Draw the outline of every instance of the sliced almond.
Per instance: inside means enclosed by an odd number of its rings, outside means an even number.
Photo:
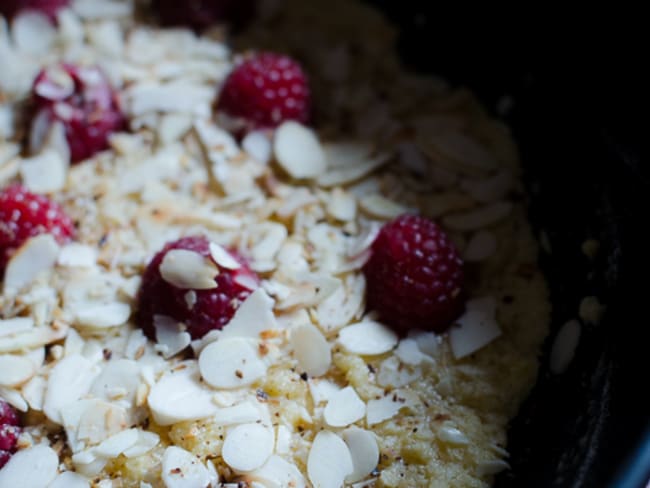
[[[74,472],[70,471],[64,471],[56,476],[56,477],[46,488],[90,488],[90,484],[88,480],[84,477]]]
[[[42,234],[31,238],[18,249],[12,256],[6,268],[4,278],[4,293],[8,295],[12,295],[27,285],[31,283],[42,273],[47,272],[53,268],[59,253],[59,247],[52,235],[48,234]]]
[[[454,214],[444,217],[443,224],[447,227],[453,230],[466,231],[472,231],[482,229],[497,223],[505,218],[511,213],[513,206],[511,202],[502,201],[493,203],[480,208],[463,213]]]
[[[31,191],[37,193],[46,193],[55,192],[61,190],[65,183],[68,166],[68,161],[65,161],[59,153],[51,149],[47,149],[41,153],[31,158],[23,159],[20,168],[21,177],[25,186]]]
[[[294,464],[290,463],[283,458],[275,454],[270,456],[266,463],[261,467],[245,476],[245,480],[249,480],[254,484],[258,482],[265,486],[276,488],[288,487],[295,488],[306,488],[307,484],[303,476],[298,468]]]
[[[56,452],[46,445],[41,444],[35,446],[20,450],[11,456],[8,462],[0,471],[0,486],[7,487],[46,487],[53,481],[57,474],[57,470],[59,462],[59,458]]]
[[[367,320],[362,322],[345,327],[339,331],[338,342],[349,352],[362,355],[376,355],[385,353],[393,349],[398,344],[398,338],[396,334],[386,326],[377,322]]]
[[[221,246],[211,241],[209,247],[212,259],[214,260],[219,267],[231,270],[235,270],[241,268],[241,264],[225,249]]]
[[[430,356],[426,355],[420,350],[417,342],[413,339],[405,338],[400,341],[399,344],[394,353],[404,364],[413,365],[418,365],[423,362],[433,362]]]
[[[471,300],[466,303],[466,311],[461,317],[456,320],[457,325],[454,325],[449,331],[449,338],[452,351],[455,357],[459,359],[471,354],[484,347],[501,335],[501,330],[495,318],[496,308],[496,300],[492,297],[485,297]]]
[[[356,161],[349,166],[334,168],[321,175],[317,181],[319,186],[327,188],[342,185],[346,185],[354,182],[369,174],[385,164],[390,159],[390,155],[386,154],[381,154],[374,157]]]
[[[401,408],[408,406],[407,400],[400,395],[399,391],[396,391],[386,396],[379,399],[369,400],[367,404],[366,422],[368,426],[371,426],[382,422],[395,416],[399,412]]]
[[[130,305],[120,302],[99,304],[91,303],[78,303],[74,308],[74,314],[77,325],[99,329],[115,327],[126,323],[131,314],[131,309]]]
[[[438,432],[438,438],[445,443],[460,446],[469,444],[469,439],[458,429],[454,427],[443,425]]]
[[[134,428],[124,430],[113,435],[101,442],[94,450],[94,452],[97,456],[112,459],[117,457],[125,451],[135,445],[139,438],[138,430]]]
[[[164,358],[169,358],[182,351],[190,344],[191,340],[190,334],[184,330],[182,324],[170,317],[159,315],[154,315],[153,322],[156,333],[157,349],[162,353]]]
[[[315,406],[328,401],[329,399],[341,389],[339,386],[329,380],[321,378],[317,378],[309,380],[310,393]]]
[[[196,366],[188,366],[183,369],[169,373],[161,378],[152,388],[148,397],[149,406],[157,423],[161,425],[170,425],[185,420],[194,420],[209,417],[215,413],[217,409],[216,405],[212,402],[212,392],[202,385]]]
[[[64,338],[68,330],[68,326],[61,324],[57,328],[47,327],[36,327],[23,331],[2,336],[0,334],[0,353],[12,352],[25,350],[47,345]]]
[[[264,331],[279,328],[273,312],[274,301],[262,288],[258,288],[246,298],[236,311],[233,317],[222,330],[221,338],[240,337],[247,337],[255,339],[259,338],[259,334]]]
[[[321,431],[316,436],[313,441],[308,457],[307,464],[307,470],[310,481],[315,487],[326,488],[338,488],[342,487],[347,476],[353,473],[354,467],[349,448],[341,438],[332,432],[328,431]]]
[[[266,164],[271,160],[272,146],[271,142],[264,131],[252,131],[246,135],[242,141],[242,148],[259,163]]]
[[[223,445],[222,451],[222,455],[224,462],[237,471],[246,472],[252,471],[260,467],[266,462],[273,451],[274,445],[274,436],[272,430],[257,423],[241,424],[230,431],[229,431]]]
[[[310,129],[294,121],[286,121],[276,129],[273,147],[275,158],[281,167],[293,178],[301,179],[318,177],[326,170],[325,154],[315,133]]]
[[[160,440],[159,435],[153,432],[148,431],[138,430],[138,438],[132,446],[122,452],[127,458],[138,457],[148,452],[158,445]]]
[[[330,196],[327,208],[328,214],[338,220],[346,222],[353,220],[355,218],[357,209],[357,202],[353,195],[337,187],[332,190]]]
[[[130,406],[134,403],[137,390],[140,384],[140,373],[141,367],[137,362],[127,359],[117,359],[109,362],[94,381],[90,389],[90,394],[94,397],[108,401],[114,401],[123,402],[123,406]]]
[[[347,426],[359,420],[365,416],[366,410],[366,405],[359,397],[356,392],[350,385],[331,395],[327,404],[323,412],[325,422],[332,427],[342,427]]]
[[[196,252],[184,249],[172,249],[166,253],[159,267],[160,273],[164,280],[178,288],[185,289],[212,289],[218,287],[214,278],[220,272],[211,259],[208,259]]]
[[[56,364],[49,376],[47,390],[43,407],[43,411],[49,419],[57,423],[61,424],[61,408],[69,404],[80,398],[88,392],[94,379],[97,375],[96,369],[92,367],[92,363],[87,359],[79,355],[72,355],[64,358]]]
[[[311,324],[305,324],[294,328],[291,332],[291,343],[300,367],[310,376],[321,376],[327,372],[331,364],[331,353],[330,346],[325,338],[319,330]]]
[[[235,388],[251,384],[261,378],[266,372],[266,366],[258,357],[256,348],[247,340],[242,338],[233,337],[231,338],[221,339],[210,344],[203,349],[199,357],[199,368],[204,381],[215,388]]]
[[[560,374],[564,372],[568,367],[572,360],[579,342],[581,331],[581,324],[576,320],[570,320],[562,326],[556,336],[551,349],[550,358],[550,368],[553,373]]]
[[[219,425],[231,425],[247,423],[260,422],[263,420],[262,413],[258,407],[251,402],[247,401],[234,405],[218,409],[216,413],[213,415],[212,420]]]
[[[372,195],[367,195],[360,200],[360,208],[370,216],[385,219],[391,219],[408,212],[408,208],[403,206],[380,195],[374,194]]]
[[[34,363],[28,358],[24,356],[0,354],[0,385],[5,386],[16,386],[25,382],[33,376],[36,370]]]
[[[97,259],[97,252],[96,248],[82,244],[76,243],[72,243],[64,246],[61,249],[58,257],[57,264],[61,266],[70,267],[92,268],[96,265]]]
[[[346,477],[345,481],[348,483],[354,483],[363,479],[373,472],[379,461],[379,449],[375,435],[372,432],[352,426],[342,432],[342,437],[349,449],[351,454],[353,465],[353,472]]]
[[[165,451],[162,461],[162,479],[167,488],[193,488],[210,486],[213,480],[210,472],[201,462],[199,458],[191,453],[181,448],[174,446],[170,446]]]
[[[51,21],[42,13],[34,9],[22,10],[13,20],[11,33],[15,44],[19,50],[29,54],[46,54],[50,49],[56,38],[56,30]]]

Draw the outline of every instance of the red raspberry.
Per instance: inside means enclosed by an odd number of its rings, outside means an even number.
[[[33,145],[38,146],[38,139],[43,137],[51,123],[58,121],[63,123],[73,162],[81,161],[108,147],[108,137],[112,133],[125,128],[125,120],[120,110],[116,93],[110,85],[104,73],[98,67],[80,67],[67,64],[41,71],[35,80],[33,88],[33,97],[36,107],[36,112],[33,122]]]
[[[19,185],[15,184],[0,192],[0,276],[2,276],[7,263],[13,252],[23,244],[28,238],[45,233],[51,233],[60,244],[70,240],[74,234],[74,226],[72,221],[58,204],[51,201],[45,196],[33,194]]]
[[[310,91],[307,77],[299,64],[289,56],[267,52],[254,55],[243,62],[232,71],[224,83],[218,102],[218,109],[233,117],[243,119],[249,128],[264,128],[275,127],[287,120],[295,120],[302,123],[308,123],[310,111]]]
[[[30,10],[40,11],[46,15],[53,21],[55,21],[57,12],[62,8],[67,6],[70,2],[70,0],[0,0],[0,13],[8,18],[12,18],[17,14],[23,11]]]
[[[184,249],[196,252],[211,259],[208,239],[202,236],[183,237],[168,244],[156,254],[144,272],[141,287],[138,294],[138,303],[137,322],[149,338],[155,339],[154,315],[166,315],[184,324],[193,339],[201,338],[211,330],[222,329],[232,317],[241,302],[248,297],[253,290],[246,285],[247,282],[257,283],[259,278],[252,272],[243,259],[235,253],[230,252],[241,265],[239,269],[231,270],[220,267],[220,272],[215,278],[217,285],[215,289],[195,290],[195,302],[189,305],[186,296],[189,290],[179,288],[165,281],[161,275],[159,268],[167,252],[173,249]]]
[[[184,2],[177,0],[154,0],[152,7],[157,13],[162,24],[168,26],[189,26],[199,31],[221,22],[228,22],[236,27],[240,26],[253,16],[256,0],[192,0]]]
[[[372,245],[370,258],[363,269],[367,282],[367,302],[369,309],[377,310],[382,321],[402,332],[417,328],[441,333],[445,331],[463,310],[463,264],[455,247],[437,224],[423,217],[411,215],[403,215],[383,226]]]
[[[16,450],[16,445],[18,437],[21,431],[19,420],[15,410],[6,402],[0,398],[0,469],[5,465]]]

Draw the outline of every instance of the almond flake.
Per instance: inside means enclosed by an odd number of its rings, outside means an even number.
[[[283,458],[277,455],[271,455],[265,464],[260,468],[248,474],[245,479],[250,481],[254,486],[259,481],[262,486],[266,486],[276,488],[288,487],[295,488],[306,488],[307,486],[305,479],[298,468],[294,464],[290,463]]]
[[[222,455],[224,462],[237,471],[248,472],[256,469],[262,466],[272,454],[274,446],[274,436],[272,430],[256,423],[240,425],[229,431],[223,445],[222,451]]]
[[[212,478],[210,471],[203,465],[198,457],[183,449],[175,446],[170,446],[165,450],[162,461],[162,478],[167,488],[194,488],[211,486]]]
[[[61,409],[70,403],[84,396],[89,390],[93,381],[97,374],[96,369],[92,367],[92,363],[87,359],[78,355],[72,355],[66,357],[59,361],[50,373],[43,409],[43,411],[49,419],[57,423],[61,424]]]
[[[423,362],[434,362],[428,355],[422,353],[415,339],[404,338],[400,342],[394,353],[404,364],[413,365],[418,365]]]
[[[163,279],[177,288],[186,289],[198,289],[200,290],[217,288],[217,284],[214,278],[218,275],[219,271],[215,264],[209,259],[196,252],[184,249],[172,249],[166,253],[160,265],[159,269]]]
[[[258,162],[265,165],[271,160],[272,146],[271,142],[264,131],[252,131],[247,134],[242,141],[242,148],[252,157]]]
[[[210,417],[218,410],[212,401],[212,393],[201,383],[196,365],[188,365],[184,369],[165,374],[152,388],[148,397],[148,403],[156,422],[161,425],[169,425],[186,420],[195,420]]]
[[[17,317],[13,318],[5,319],[0,319],[0,337],[8,336],[14,334],[28,331],[34,327],[34,321],[32,317]]]
[[[131,308],[128,304],[119,302],[114,303],[98,304],[87,304],[79,303],[75,308],[75,317],[77,325],[101,329],[118,326],[126,323],[131,314]]]
[[[55,479],[46,487],[49,488],[90,488],[90,483],[82,476],[74,472],[70,471],[66,471],[57,475]]]
[[[59,153],[51,149],[47,149],[40,154],[31,158],[23,159],[20,168],[21,177],[25,186],[31,191],[37,193],[49,193],[58,191],[62,189],[65,183],[68,166],[68,162],[64,160]]]
[[[454,427],[448,426],[442,426],[438,432],[438,438],[442,441],[449,444],[456,445],[465,445],[469,444],[469,439],[458,429]]]
[[[46,54],[50,49],[56,38],[56,30],[47,16],[35,10],[29,9],[21,12],[13,19],[12,26],[12,37],[17,48],[21,51],[31,54]]]
[[[268,296],[262,288],[258,288],[246,298],[236,311],[233,317],[222,330],[221,338],[242,337],[247,337],[255,339],[259,338],[260,333],[266,330],[278,329],[278,325],[273,312],[274,300]]]
[[[350,385],[331,395],[323,413],[325,422],[332,427],[343,427],[351,424],[359,420],[365,416],[366,410],[365,403],[360,399],[355,390]]]
[[[122,406],[129,407],[135,402],[136,392],[140,384],[140,365],[134,361],[127,359],[117,359],[109,362],[94,381],[90,389],[90,393],[94,397],[108,401],[114,401],[118,400]],[[117,390],[120,394],[116,395]]]
[[[468,262],[479,262],[489,258],[497,251],[497,238],[491,231],[485,230],[481,230],[472,236],[464,250],[463,255],[463,259]]]
[[[315,133],[310,129],[294,121],[286,121],[276,129],[273,147],[275,158],[279,164],[291,177],[299,179],[314,178],[322,174],[326,168],[325,154]]]
[[[459,325],[454,325],[449,331],[449,337],[451,348],[455,358],[459,359],[471,354],[487,345],[501,335],[501,330],[495,319],[496,307],[496,300],[492,297],[477,298],[479,299],[469,300],[466,304],[466,312],[455,322]]]
[[[17,386],[27,381],[34,375],[36,368],[33,362],[28,357],[13,355],[6,355],[0,354],[0,386]]]
[[[353,461],[348,447],[342,439],[332,432],[324,430],[318,433],[314,439],[308,456],[307,465],[307,470],[310,481],[315,487],[324,488],[338,488],[342,487],[347,476],[353,473],[354,469]]]
[[[316,378],[314,379],[309,379],[309,384],[310,392],[315,406],[328,401],[330,398],[341,389],[339,386],[327,379]]]
[[[62,247],[58,257],[57,264],[61,266],[72,267],[91,268],[96,265],[97,257],[97,253],[96,248],[82,244],[76,243],[71,243]]]
[[[380,363],[379,371],[376,377],[377,382],[380,386],[393,388],[407,385],[416,379],[420,375],[416,372],[412,372],[410,368],[405,368],[396,356],[391,356]]]
[[[25,331],[3,336],[0,335],[0,353],[19,351],[35,348],[40,346],[44,346],[64,338],[68,330],[68,326],[62,324],[56,329],[49,327],[34,327]]]
[[[573,358],[580,339],[581,331],[581,324],[576,320],[570,320],[563,325],[558,332],[552,346],[550,356],[550,368],[553,373],[560,374],[566,371]]]
[[[218,266],[227,269],[231,270],[235,270],[241,268],[241,264],[225,249],[221,246],[213,242],[210,242],[209,247],[212,259],[215,261]]]
[[[368,320],[359,323],[347,326],[339,331],[338,342],[349,352],[362,355],[376,355],[385,353],[393,349],[398,344],[398,338],[396,334],[386,326],[380,323]]]
[[[390,158],[389,154],[380,154],[379,156],[351,162],[351,166],[336,167],[323,174],[318,178],[317,182],[320,186],[325,188],[349,184],[362,178],[387,163]]]
[[[14,389],[4,386],[0,386],[0,398],[4,399],[8,403],[16,409],[21,412],[27,412],[28,408],[28,405],[21,393]]]
[[[115,458],[128,449],[135,445],[139,438],[138,429],[132,428],[117,433],[109,437],[99,444],[94,450],[94,452],[97,456],[109,459]]]
[[[392,393],[379,399],[369,400],[367,404],[366,420],[368,427],[379,423],[391,418],[397,414],[401,408],[408,406],[408,402],[400,396],[399,390],[396,390]]]
[[[59,251],[59,247],[52,235],[48,234],[41,234],[27,240],[12,256],[7,265],[4,277],[4,293],[7,295],[12,295],[27,285],[33,282],[39,275],[52,269],[58,256]]]
[[[218,409],[211,420],[220,425],[233,425],[237,424],[258,422],[263,420],[260,409],[253,403],[249,401]]]
[[[380,195],[375,194],[363,197],[360,201],[360,205],[361,209],[371,216],[384,219],[391,219],[408,212],[408,208],[394,202]]]
[[[57,474],[57,470],[59,462],[59,458],[56,452],[48,446],[42,444],[22,449],[13,454],[5,466],[0,471],[0,486],[7,487],[46,487],[53,481]]]
[[[153,432],[137,430],[138,437],[135,443],[130,447],[122,452],[127,458],[138,457],[148,452],[158,445],[160,440],[159,435]]]
[[[455,214],[446,216],[443,220],[443,224],[447,227],[453,230],[466,231],[478,230],[495,224],[502,220],[511,213],[513,206],[510,202],[501,201],[501,202],[492,203],[480,208],[463,213]]]
[[[379,461],[379,448],[374,433],[352,426],[342,432],[342,437],[349,448],[354,469],[345,479],[346,483],[353,483],[363,479],[374,471]]]
[[[300,367],[311,377],[325,375],[331,364],[331,355],[330,346],[325,338],[319,330],[314,326],[310,324],[305,324],[294,328],[291,332],[291,343]]]
[[[407,338],[417,341],[416,342],[420,351],[432,357],[435,356],[442,341],[441,337],[431,332],[427,332],[417,329],[413,329],[409,331]]]
[[[357,207],[357,203],[354,196],[340,188],[336,187],[331,192],[327,208],[327,212],[333,217],[338,220],[346,222],[351,221],[356,217]]]
[[[157,348],[163,355],[166,359],[171,357],[184,350],[191,343],[191,337],[189,333],[184,330],[182,324],[170,317],[159,315],[154,315],[153,322],[156,333]]]
[[[247,339],[233,337],[232,338],[220,339],[208,345],[201,351],[198,364],[202,376],[206,383],[216,388],[236,388],[250,384],[256,381],[266,373],[266,366],[258,357],[256,349]]]
[[[47,380],[41,376],[35,376],[22,387],[22,394],[25,400],[28,404],[30,408],[36,411],[41,411],[44,400]]]

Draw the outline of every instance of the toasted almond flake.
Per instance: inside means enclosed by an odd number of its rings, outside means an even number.
[[[455,214],[444,217],[443,224],[447,227],[453,230],[466,231],[478,230],[495,224],[502,220],[511,213],[513,206],[511,202],[500,201],[495,203],[489,204],[483,207],[463,213]]]
[[[359,420],[365,416],[366,411],[366,407],[364,403],[359,397],[356,392],[350,385],[331,395],[323,413],[325,422],[332,427],[343,427],[351,424]]]
[[[24,487],[45,488],[53,481],[57,474],[57,470],[59,462],[59,458],[55,451],[49,447],[43,444],[20,450],[14,454],[0,471],[0,486],[7,487]]]
[[[58,257],[57,264],[61,266],[72,267],[91,268],[96,265],[97,257],[97,253],[96,248],[86,245],[78,243],[71,243],[62,247]]]
[[[100,304],[88,303],[90,304],[78,304],[75,308],[75,318],[78,325],[87,327],[103,329],[118,326],[127,322],[131,314],[131,308],[128,304],[120,302]]]
[[[24,356],[12,355],[8,355],[0,354],[0,385],[5,386],[16,386],[25,382],[33,376],[36,370],[36,367],[30,359]]]
[[[563,325],[558,332],[552,346],[550,356],[550,368],[553,373],[560,374],[566,371],[573,358],[580,339],[581,331],[581,324],[576,320],[570,320]]]
[[[210,471],[201,463],[200,459],[184,449],[174,446],[170,446],[165,451],[162,461],[162,478],[167,488],[194,488],[211,486],[212,478]]]
[[[240,425],[229,431],[223,445],[222,451],[222,455],[224,462],[237,471],[246,472],[252,471],[262,466],[268,459],[273,452],[274,444],[274,436],[272,430],[256,423]]]
[[[348,447],[341,438],[332,432],[328,431],[321,431],[315,437],[308,455],[307,466],[308,477],[314,486],[321,488],[340,488],[344,483],[346,477],[353,473],[354,469],[353,461]]]
[[[80,398],[88,392],[94,379],[97,375],[97,371],[89,360],[79,355],[72,355],[64,358],[58,362],[51,372],[49,376],[43,411],[48,418],[57,423],[61,423],[61,409],[66,405]]]
[[[138,429],[132,428],[117,433],[106,439],[102,442],[94,449],[94,453],[99,457],[103,457],[109,459],[115,458],[128,449],[135,445],[139,438]]]
[[[279,328],[273,313],[274,300],[268,296],[262,288],[258,288],[246,298],[236,311],[233,317],[222,330],[221,338],[242,337],[259,338],[260,333],[264,331]]]
[[[66,471],[57,475],[55,479],[46,487],[49,488],[90,488],[90,483],[82,476],[74,472],[70,471]]]
[[[52,269],[58,256],[59,251],[59,247],[54,238],[49,234],[42,234],[31,238],[24,243],[12,256],[7,265],[4,277],[4,293],[7,295],[12,295],[27,285],[33,282],[39,275]]]
[[[314,326],[310,324],[305,324],[294,328],[291,332],[291,343],[300,367],[310,376],[321,376],[327,372],[331,364],[331,353],[330,346],[325,338],[319,330]]]
[[[501,335],[501,330],[495,318],[496,308],[496,300],[492,297],[485,297],[467,301],[466,305],[466,311],[461,317],[456,320],[457,325],[453,326],[449,331],[449,338],[452,351],[455,357],[458,359],[462,358],[484,347]]]
[[[51,47],[56,37],[56,29],[45,15],[35,10],[29,10],[20,12],[13,20],[11,33],[16,47],[25,53],[34,54],[45,54]]]
[[[469,444],[469,439],[457,428],[445,425],[440,428],[438,432],[438,438],[442,441],[449,444],[456,445],[465,445]]]
[[[396,334],[386,326],[377,322],[367,320],[362,322],[348,326],[340,330],[338,341],[346,350],[352,353],[364,355],[375,355],[382,354],[391,350],[398,344],[398,338]]]
[[[217,408],[212,401],[212,392],[202,385],[199,377],[198,370],[194,364],[188,364],[185,368],[165,375],[152,387],[148,397],[149,406],[157,423],[161,425],[170,425],[185,420],[194,420],[209,417],[215,413]]]
[[[184,249],[172,249],[166,253],[159,267],[160,273],[164,280],[178,288],[185,289],[212,289],[218,287],[215,278],[219,271],[213,262],[196,252]]]
[[[258,482],[263,486],[275,488],[289,487],[294,488],[306,488],[307,485],[305,480],[298,468],[294,464],[290,463],[281,457],[275,454],[270,456],[267,462],[260,468],[248,474],[245,478],[255,484]]]
[[[227,269],[231,270],[235,270],[241,268],[241,264],[225,249],[221,246],[211,241],[209,247],[212,259],[215,261],[218,266]]]
[[[375,399],[367,401],[366,421],[369,426],[375,425],[396,415],[401,408],[408,406],[408,401],[402,397],[399,391],[396,390],[392,393],[379,399]]]
[[[372,195],[368,195],[362,198],[359,203],[361,209],[371,216],[374,217],[386,219],[391,219],[408,212],[408,208],[403,206],[380,195],[374,194]]]
[[[156,446],[157,446],[160,440],[159,435],[153,432],[137,430],[138,437],[134,445],[124,450],[122,454],[128,458],[138,457],[148,452]]]
[[[317,177],[325,171],[326,167],[325,154],[315,133],[310,129],[294,121],[286,121],[278,127],[275,133],[273,148],[275,158],[281,167],[292,177],[300,179]]]
[[[190,334],[184,330],[182,324],[170,317],[159,315],[154,315],[153,322],[156,333],[157,349],[162,353],[165,358],[169,358],[182,351],[190,344],[191,340]]]
[[[510,171],[500,171],[490,178],[477,180],[465,180],[460,183],[460,188],[467,193],[474,199],[479,202],[486,203],[493,202],[505,198],[513,185],[513,177]]]
[[[417,341],[413,339],[405,338],[400,341],[399,344],[394,353],[404,364],[413,365],[417,365],[423,362],[433,362],[430,356],[429,356],[420,351]]]
[[[259,163],[266,164],[270,161],[272,152],[272,145],[267,134],[263,131],[252,131],[246,135],[242,141],[242,148]]]
[[[216,388],[235,388],[251,384],[263,376],[266,372],[266,366],[258,357],[256,349],[247,339],[235,337],[218,340],[208,345],[201,352],[198,363],[201,374],[206,383]]]
[[[467,245],[463,253],[464,260],[468,262],[479,262],[489,258],[497,251],[497,239],[494,233],[488,230],[481,230],[472,236]]]
[[[345,478],[346,483],[353,483],[362,480],[371,473],[377,466],[379,459],[379,448],[375,436],[372,432],[353,426],[343,431],[341,435],[350,450],[354,471]]]
[[[68,167],[68,163],[58,153],[51,149],[47,149],[41,153],[31,158],[23,159],[20,168],[21,177],[25,186],[31,191],[37,193],[46,193],[55,192],[61,190],[64,186]]]

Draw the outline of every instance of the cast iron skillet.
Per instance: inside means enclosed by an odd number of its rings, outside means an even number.
[[[641,152],[642,131],[634,115],[641,115],[640,96],[644,88],[636,62],[631,64],[636,39],[607,31],[589,33],[579,30],[563,35],[562,27],[542,16],[540,26],[507,16],[487,15],[469,7],[458,13],[442,12],[438,4],[409,1],[373,0],[401,30],[399,49],[406,64],[417,71],[435,73],[474,90],[492,111],[499,113],[508,121],[520,146],[530,200],[530,217],[538,233],[545,232],[552,252],[540,255],[540,262],[549,281],[554,309],[551,335],[544,348],[539,381],[510,429],[508,446],[512,469],[497,476],[496,488],[527,487],[587,487],[638,488],[650,481],[650,430],[644,404],[648,367],[643,365],[645,316],[641,313],[646,285],[643,255],[649,249],[638,230],[647,218],[641,208],[650,187],[650,177]],[[584,326],[574,361],[564,374],[556,377],[549,372],[547,356],[556,330],[565,322],[576,317],[581,298],[594,294],[609,307],[600,326]],[[597,258],[591,262],[581,251],[581,243],[590,236],[602,244]]]

